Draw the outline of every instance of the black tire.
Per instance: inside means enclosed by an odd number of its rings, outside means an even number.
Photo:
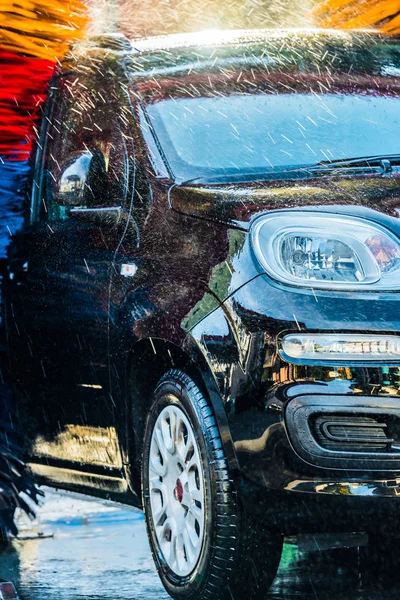
[[[154,393],[145,429],[142,466],[142,493],[149,540],[154,560],[164,587],[173,598],[192,600],[231,600],[265,598],[278,568],[283,543],[282,536],[268,532],[242,509],[232,480],[228,472],[227,463],[219,430],[209,402],[191,378],[180,370],[170,370],[160,381]],[[152,517],[149,488],[149,457],[153,429],[159,415],[167,405],[177,405],[186,416],[195,434],[200,453],[204,477],[205,517],[204,535],[201,552],[193,571],[184,577],[173,572],[164,558],[158,542]]]

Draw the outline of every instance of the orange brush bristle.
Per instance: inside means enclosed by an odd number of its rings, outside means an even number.
[[[86,6],[79,0],[22,0],[18,2],[10,0],[0,0],[0,15],[1,19],[0,32],[0,47],[7,50],[42,59],[55,60],[62,57],[68,49],[69,45],[82,37],[87,23]]]
[[[317,18],[321,27],[349,29],[366,28],[379,28],[383,33],[394,34],[400,34],[400,0],[326,0],[317,5],[312,12]]]

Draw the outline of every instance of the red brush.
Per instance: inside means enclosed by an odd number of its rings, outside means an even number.
[[[62,58],[70,45],[84,35],[87,22],[86,7],[80,0],[0,0],[0,155],[5,159],[25,160],[30,154],[34,133],[33,126],[38,116],[40,106],[45,99],[47,84],[52,74],[57,60]]]
[[[0,120],[2,124],[0,138],[0,154],[5,158],[11,158],[25,160],[30,154],[34,135],[33,126],[37,119],[40,106],[45,99],[48,81],[54,71],[54,62],[48,60],[32,59],[6,51],[0,49]]]

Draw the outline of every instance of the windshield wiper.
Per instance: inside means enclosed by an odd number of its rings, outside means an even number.
[[[400,164],[400,155],[378,155],[376,156],[363,157],[355,158],[343,159],[332,161],[322,161],[316,165],[304,168],[305,171],[315,173],[317,173],[341,170],[357,172],[368,171],[368,172],[380,169],[383,175],[390,173],[392,171],[392,167]]]
[[[282,180],[288,180],[310,178],[317,176],[330,175],[333,173],[336,175],[374,173],[378,173],[384,176],[390,175],[394,166],[400,165],[400,155],[376,155],[376,156],[353,158],[330,161],[322,161],[314,165],[307,165],[291,167],[276,167],[266,171],[259,172],[257,171],[224,173],[198,176],[178,183],[181,187],[193,184],[222,183],[229,183],[249,181]]]

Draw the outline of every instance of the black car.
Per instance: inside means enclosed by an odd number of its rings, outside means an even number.
[[[42,121],[23,229],[13,236],[4,285],[4,309],[9,352],[19,393],[20,416],[31,444],[31,466],[42,482],[143,506],[154,558],[164,586],[174,598],[230,598],[264,596],[279,564],[283,535],[322,532],[368,532],[376,542],[395,533],[399,523],[400,465],[400,41],[371,32],[273,31],[259,30],[181,35],[130,43],[120,36],[97,38],[75,52],[54,77]]]

